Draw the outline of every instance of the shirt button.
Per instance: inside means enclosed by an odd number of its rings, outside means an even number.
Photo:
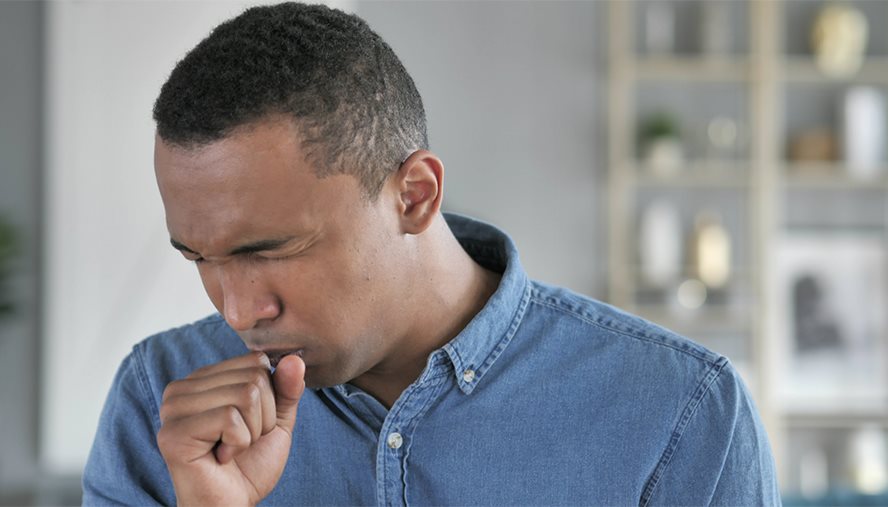
[[[397,432],[392,432],[394,433],[389,434],[387,440],[387,444],[389,448],[397,450],[401,447],[403,443],[403,439],[401,434]]]
[[[463,374],[463,380],[467,383],[471,383],[475,378],[475,371],[471,369],[467,369]]]

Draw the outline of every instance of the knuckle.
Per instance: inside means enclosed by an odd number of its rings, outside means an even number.
[[[162,401],[166,401],[170,398],[178,394],[181,385],[181,381],[175,381],[169,383],[165,388],[162,395]]]
[[[161,422],[167,421],[170,417],[173,410],[172,407],[172,402],[169,400],[165,400],[162,404],[159,410],[159,415]]]
[[[162,425],[156,436],[157,443],[160,450],[165,454],[167,450],[171,449],[174,445],[176,436],[170,425]]]
[[[209,365],[202,367],[195,370],[190,374],[185,378],[187,379],[192,379],[197,378],[202,376],[207,372],[214,366],[212,365]]]
[[[237,407],[232,405],[228,405],[223,408],[223,415],[225,419],[226,426],[231,427],[236,427],[241,424],[243,420]]]
[[[248,382],[253,385],[260,389],[266,387],[268,383],[268,375],[266,370],[252,370]]]
[[[240,393],[241,401],[248,406],[250,406],[256,403],[260,400],[261,396],[261,390],[259,386],[254,383],[246,383],[239,389]]]
[[[253,440],[253,436],[249,430],[243,427],[240,431],[236,431],[232,433],[231,440],[232,444],[238,447],[243,448],[248,448],[252,444]]]
[[[159,417],[162,422],[178,417],[187,409],[187,405],[185,401],[189,396],[179,393],[173,393],[165,396],[159,409]]]
[[[267,355],[263,352],[255,351],[250,353],[251,361],[252,365],[266,369],[270,368],[270,364]]]

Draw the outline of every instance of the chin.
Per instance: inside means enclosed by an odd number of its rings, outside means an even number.
[[[343,375],[333,372],[320,370],[316,367],[307,366],[304,379],[307,388],[317,389],[321,388],[330,387],[348,382],[350,379],[343,378]]]

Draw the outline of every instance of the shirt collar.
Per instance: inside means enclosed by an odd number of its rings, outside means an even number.
[[[516,247],[508,235],[492,225],[460,215],[444,213],[445,220],[464,249],[473,259],[485,268],[503,274],[498,287],[482,309],[458,335],[442,348],[452,361],[457,382],[463,393],[470,394],[481,381],[494,363],[510,342],[522,319],[530,298],[530,282],[520,262]]]

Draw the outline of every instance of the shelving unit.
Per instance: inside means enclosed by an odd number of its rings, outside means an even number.
[[[787,55],[784,60],[783,66],[785,74],[784,78],[786,82],[793,83],[821,84],[830,83],[880,84],[888,86],[888,56],[868,56],[866,61],[860,70],[852,77],[831,77],[823,74],[809,56]]]
[[[786,237],[802,230],[824,235],[868,231],[882,236],[881,253],[888,252],[888,160],[875,180],[861,180],[850,176],[845,163],[838,161],[799,162],[787,160],[792,129],[813,117],[838,132],[837,116],[822,113],[838,106],[837,94],[852,85],[871,85],[888,97],[888,37],[880,36],[876,50],[870,49],[860,70],[852,76],[838,78],[825,75],[805,50],[806,42],[796,40],[825,2],[794,0],[610,0],[609,5],[608,147],[609,177],[609,301],[677,331],[731,358],[750,386],[772,442],[781,482],[790,498],[798,497],[798,447],[822,440],[825,449],[843,449],[858,428],[881,427],[888,436],[888,398],[878,407],[843,409],[817,406],[805,411],[785,406],[774,389],[784,381],[786,336],[782,323],[791,318],[776,285],[781,278],[780,250]],[[728,218],[724,223],[733,240],[733,277],[724,299],[696,310],[682,308],[674,302],[674,287],[648,288],[640,276],[638,248],[639,218],[649,200],[657,195],[675,201],[687,236],[692,210],[714,207]],[[659,102],[699,131],[700,117],[724,110],[735,119],[746,138],[734,153],[715,159],[690,135],[687,160],[676,174],[653,173],[641,159],[638,134],[640,119],[652,111],[651,103]],[[640,46],[645,10],[655,3],[674,3],[686,33],[689,19],[701,24],[703,15],[689,16],[692,9],[703,9],[707,1],[730,2],[731,22],[738,29],[729,46],[714,54],[702,51],[686,40],[676,42],[674,52],[647,52]],[[864,14],[888,20],[888,0],[879,0],[860,7]],[[795,208],[798,200],[818,209],[809,217]],[[849,201],[862,207],[860,212],[830,206]],[[882,29],[877,20],[870,18],[870,32]],[[882,329],[878,341],[888,343],[888,329]],[[829,461],[831,476],[839,465]],[[830,221],[818,220],[830,212]],[[846,465],[844,455],[835,461]]]

